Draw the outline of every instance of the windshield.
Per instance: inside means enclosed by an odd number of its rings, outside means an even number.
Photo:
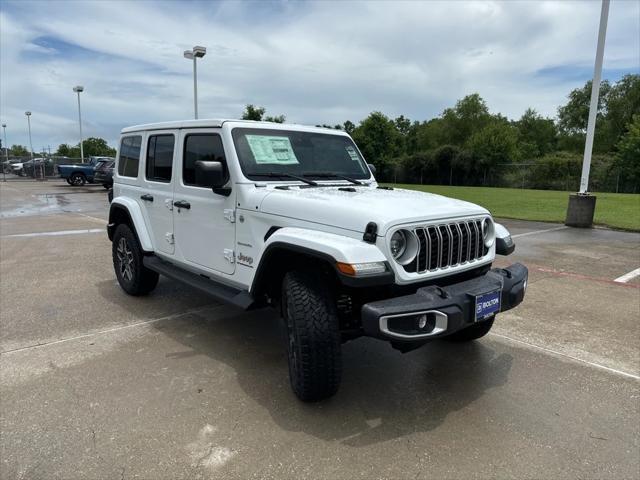
[[[279,178],[277,174],[282,174],[284,179],[288,175],[322,179],[331,178],[334,173],[337,180],[341,175],[355,179],[367,179],[371,177],[368,167],[350,138],[345,136],[311,132],[289,131],[264,129],[236,128],[233,132],[234,143],[243,173],[249,179]]]

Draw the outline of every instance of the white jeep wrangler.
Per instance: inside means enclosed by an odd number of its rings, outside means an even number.
[[[270,306],[280,311],[287,332],[290,381],[294,393],[305,402],[329,397],[337,391],[341,375],[341,343],[365,335],[389,341],[398,350],[408,351],[434,339],[475,340],[490,331],[496,314],[514,307],[524,300],[528,271],[522,264],[490,269],[496,254],[509,255],[515,248],[507,229],[494,222],[488,211],[476,205],[436,195],[380,186],[350,136],[342,131],[301,126],[231,120],[192,120],[123,128],[117,159],[108,227],[116,276],[122,288],[131,295],[147,295],[156,285],[160,274],[184,282],[222,301],[247,309]]]

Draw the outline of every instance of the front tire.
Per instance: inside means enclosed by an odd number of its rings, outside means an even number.
[[[480,338],[488,334],[492,327],[495,319],[495,316],[490,319],[480,322],[482,323],[475,324],[466,328],[444,338],[447,340],[455,342],[463,342],[472,341]]]
[[[293,390],[300,400],[307,402],[318,401],[332,396],[337,392],[341,378],[341,345],[338,318],[334,296],[321,277],[307,272],[293,271],[286,274],[283,280],[282,291],[282,312],[287,331],[287,345],[290,383]]]
[[[141,296],[150,293],[157,285],[159,278],[158,273],[146,268],[143,263],[144,254],[135,235],[129,226],[125,224],[120,224],[115,231],[112,244],[112,253],[113,263],[117,279],[122,289],[127,293],[134,296]]]

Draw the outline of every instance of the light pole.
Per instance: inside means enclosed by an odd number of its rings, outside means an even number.
[[[32,140],[31,131],[30,120],[31,112],[26,110],[25,115],[27,116],[28,124],[29,141],[30,147],[30,156],[32,163],[33,171],[33,175],[34,179],[36,177],[35,172],[35,162],[33,159],[33,151]]]
[[[565,224],[569,226],[587,228],[592,227],[595,211],[596,197],[588,193],[588,185],[597,114],[599,91],[601,78],[610,0],[602,0],[600,20],[595,62],[593,79],[591,87],[591,95],[583,161],[583,165],[579,193],[570,195]]]
[[[80,147],[81,159],[81,163],[84,163],[83,145],[82,124],[81,116],[81,112],[80,93],[83,92],[84,88],[83,86],[74,86],[73,91],[77,93],[78,105],[79,128],[80,136]]]
[[[8,153],[8,147],[6,135],[6,124],[3,123],[2,125],[4,137],[5,153],[6,165],[3,165],[2,172],[3,170],[3,181],[6,182],[6,168],[7,168],[9,164]]]
[[[192,50],[184,50],[184,57],[188,59],[193,60],[193,71],[194,93],[194,118],[198,120],[198,112],[197,89],[197,71],[196,62],[197,58],[201,58],[205,56],[206,52],[206,48],[201,46],[194,46]]]

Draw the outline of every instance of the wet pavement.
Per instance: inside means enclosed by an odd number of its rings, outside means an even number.
[[[331,400],[310,406],[298,402],[289,389],[283,343],[276,315],[266,310],[245,313],[216,303],[189,288],[164,279],[149,298],[130,298],[117,287],[111,264],[110,244],[103,231],[109,206],[102,186],[72,187],[57,180],[0,182],[0,478],[445,478],[637,478],[640,471],[640,285],[636,278],[622,284],[614,280],[640,266],[640,234],[599,229],[577,230],[540,222],[504,221],[516,239],[516,254],[496,261],[499,266],[520,260],[530,267],[530,284],[524,304],[501,315],[490,335],[466,346],[438,341],[404,355],[373,339],[360,339],[343,345],[344,375],[340,392]]]

